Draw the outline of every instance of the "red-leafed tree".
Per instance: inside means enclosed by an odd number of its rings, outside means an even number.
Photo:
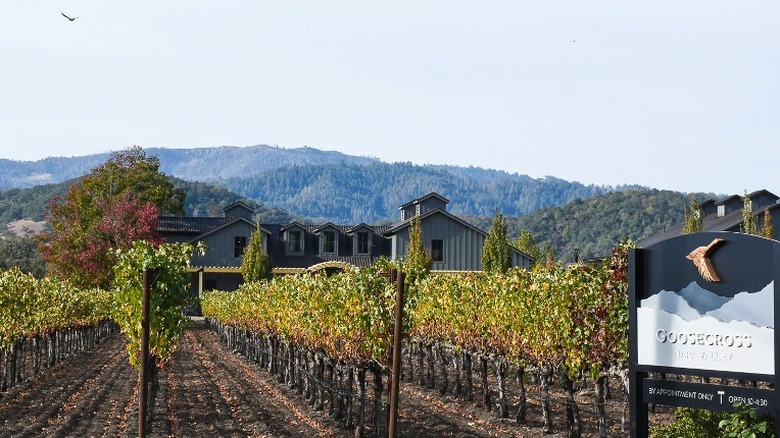
[[[146,240],[156,245],[163,241],[157,232],[157,213],[183,214],[183,192],[175,189],[169,179],[159,171],[159,160],[155,157],[148,157],[141,148],[135,147],[125,151],[112,154],[107,162],[96,167],[72,186],[64,199],[54,198],[47,209],[47,220],[52,230],[41,235],[41,252],[49,274],[68,280],[80,287],[96,287],[109,288],[113,280],[113,267],[116,261],[115,251],[128,249],[134,240]]]

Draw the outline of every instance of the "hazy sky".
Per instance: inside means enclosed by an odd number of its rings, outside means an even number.
[[[74,156],[122,149],[129,146],[180,148],[267,144],[290,148],[308,146],[396,162],[471,165],[597,184],[632,183],[677,190],[740,194],[763,188],[780,193],[775,174],[780,162],[780,1],[518,1],[320,1],[154,0],[110,1],[38,0],[6,2],[0,27],[0,158],[35,160],[49,156]],[[80,18],[70,22],[61,13]]]

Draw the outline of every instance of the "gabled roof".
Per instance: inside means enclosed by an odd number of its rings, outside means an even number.
[[[360,224],[353,226],[350,227],[346,229],[346,234],[350,235],[355,233],[356,232],[361,229],[367,229],[367,230],[372,232],[376,232],[375,227],[370,226],[365,223],[360,223]]]
[[[306,226],[296,221],[293,222],[285,225],[280,228],[280,231],[284,232],[285,231],[291,228],[300,228],[306,230],[307,228]]]
[[[170,216],[158,216],[158,232],[165,234],[180,234],[197,235],[222,226],[236,219],[235,218],[223,217],[192,217]]]
[[[435,198],[445,203],[449,203],[449,200],[440,195],[435,192],[432,192],[424,196],[411,201],[404,204],[399,207],[401,210],[413,205],[421,203],[430,198]]]
[[[713,199],[711,198],[699,203],[699,207],[702,208],[703,208],[709,205],[715,205],[716,203],[717,202]]]
[[[728,197],[715,203],[717,205],[723,205],[738,201],[741,202],[743,201],[743,197],[738,195],[732,195]]]
[[[342,229],[331,222],[325,222],[327,223],[318,226],[311,231],[316,234],[317,234],[324,230],[328,228],[333,228],[340,231]]]
[[[196,242],[205,238],[222,230],[230,227],[239,222],[243,222],[249,225],[254,228],[256,224],[244,218],[228,218],[230,221],[220,226],[214,228],[204,233],[200,234],[191,240],[191,242]],[[270,234],[270,232],[261,227],[260,230],[266,233],[266,234]]]
[[[254,213],[254,208],[252,207],[247,203],[241,200],[238,200],[227,206],[222,210],[223,213],[237,207],[240,207],[250,212],[250,213]]]
[[[484,235],[487,235],[487,233],[471,224],[448,212],[441,210],[431,210],[419,216],[415,216],[421,221],[430,216],[437,214],[441,214],[457,222],[466,227],[474,230]],[[403,229],[410,226],[412,218],[404,221],[392,226],[380,234],[387,237],[391,236]]]
[[[765,195],[775,200],[775,201],[780,200],[780,197],[779,197],[773,193],[765,189],[761,189],[753,192],[748,195],[751,199],[752,199],[756,198],[762,195]]]

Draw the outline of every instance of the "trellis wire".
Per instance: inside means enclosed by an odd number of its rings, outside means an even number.
[[[269,363],[264,369],[272,369],[271,363],[275,363],[284,369],[275,371],[279,374],[299,373],[301,380],[307,379],[312,385],[316,385],[334,398],[339,397],[355,401],[362,405],[371,405],[380,406],[382,411],[386,411],[390,403],[385,397],[379,398],[363,395],[352,390],[358,382],[351,380],[344,386],[341,379],[336,379],[336,371],[346,372],[361,368],[351,365],[331,361],[329,366],[333,366],[333,377],[329,379],[320,378],[315,369],[317,366],[316,353],[287,342],[287,352],[282,352],[282,348],[272,349],[270,338],[274,335],[257,333],[231,326],[222,325],[218,320],[207,318],[207,326],[216,334],[227,347],[240,354],[247,360],[254,360],[247,355],[246,349],[247,339],[238,339],[234,337],[239,334],[244,335],[248,332],[254,337],[258,337],[265,340],[265,351],[259,354],[267,354]],[[625,411],[628,401],[619,402],[606,400],[602,403],[595,400],[591,403],[583,404],[574,402],[579,410],[580,416],[587,415],[597,416],[599,407],[609,407],[623,413],[620,420],[625,423]],[[289,371],[289,348],[302,351],[305,357],[315,357],[313,366],[295,366],[295,371]],[[526,399],[540,403],[548,402],[565,409],[572,406],[572,401],[552,396],[547,397],[526,391],[524,395]],[[487,355],[471,352],[474,358],[488,358],[489,363],[494,361],[496,355]],[[414,353],[414,340],[405,344],[405,354]],[[454,355],[454,346],[444,345],[443,351],[448,351]],[[280,378],[280,383],[288,379],[295,380],[295,376],[285,376]],[[319,357],[323,364],[330,359],[320,353]],[[387,370],[384,366],[381,371],[382,378],[387,378]],[[412,374],[412,381],[414,372],[408,368],[401,371]],[[529,367],[529,371],[534,372],[535,368]],[[375,413],[375,418],[383,418]],[[403,366],[408,367],[408,361]],[[473,364],[471,370],[476,370]],[[431,386],[423,384],[424,388]],[[421,361],[422,365],[428,361]],[[625,424],[621,427],[625,431]],[[417,351],[418,357],[421,351]]]

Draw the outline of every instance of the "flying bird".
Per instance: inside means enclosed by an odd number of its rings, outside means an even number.
[[[74,17],[70,17],[62,12],[61,11],[62,16],[63,16],[67,19],[72,22],[78,18],[80,17],[78,16]]]
[[[725,242],[725,240],[721,238],[716,238],[707,245],[698,247],[689,253],[686,257],[694,263],[703,279],[712,282],[720,282],[721,280],[715,271],[710,258],[715,249]]]

